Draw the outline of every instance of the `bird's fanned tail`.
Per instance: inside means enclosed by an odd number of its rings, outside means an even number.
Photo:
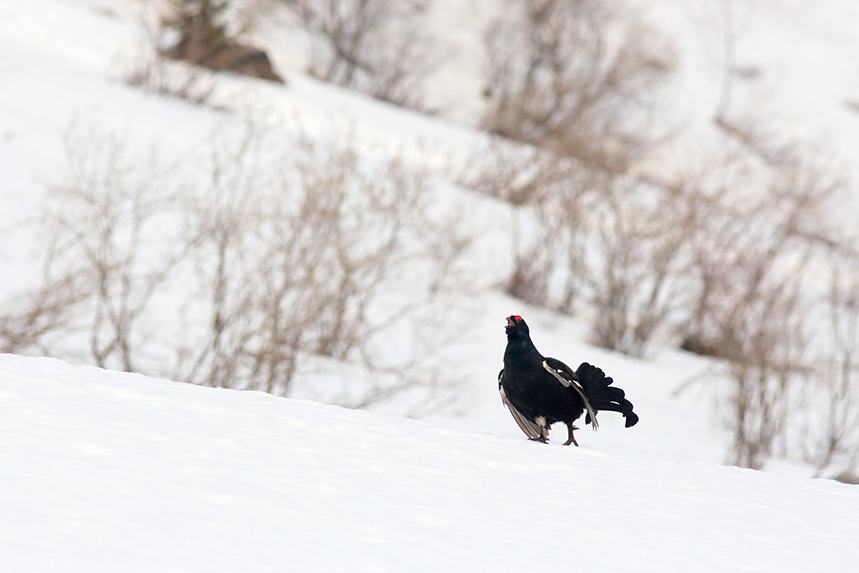
[[[601,369],[585,362],[578,367],[576,374],[593,408],[598,411],[603,410],[620,412],[625,417],[625,427],[632,427],[638,422],[639,418],[633,411],[633,404],[625,398],[625,394],[622,389],[612,386],[613,381],[612,377],[607,377]],[[587,413],[586,423],[591,423],[591,415]]]

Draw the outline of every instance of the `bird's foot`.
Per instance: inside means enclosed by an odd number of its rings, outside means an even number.
[[[567,424],[568,432],[568,440],[562,445],[569,446],[571,443],[577,447],[579,446],[574,437],[574,431],[579,429],[577,427],[571,424]]]

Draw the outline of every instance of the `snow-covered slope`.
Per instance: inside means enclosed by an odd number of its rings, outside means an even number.
[[[778,475],[721,467],[727,437],[711,412],[713,384],[681,385],[709,373],[710,363],[666,349],[645,363],[587,345],[585,323],[522,305],[493,289],[510,254],[505,239],[490,235],[507,222],[503,204],[469,196],[469,226],[481,235],[470,263],[481,278],[454,311],[467,325],[446,355],[462,382],[451,407],[422,422],[399,416],[409,409],[394,400],[372,414],[257,393],[202,388],[34,358],[0,357],[0,571],[574,571],[849,571],[859,567],[859,493],[848,485],[806,478],[812,470],[780,466]],[[296,54],[272,54],[276,62],[296,63],[285,69],[287,87],[222,75],[208,108],[126,87],[121,78],[138,46],[140,31],[133,3],[126,0],[0,0],[0,298],[29,282],[40,271],[33,257],[33,238],[12,225],[28,219],[64,161],[60,135],[76,120],[124,134],[142,149],[154,143],[163,157],[187,157],[216,131],[229,132],[247,110],[299,120],[310,133],[347,125],[383,148],[422,144],[423,153],[407,155],[412,162],[465,161],[484,136],[451,122],[398,109],[303,76]],[[737,83],[732,118],[760,111],[788,124],[788,130],[822,140],[848,161],[859,137],[859,115],[842,103],[857,100],[859,75],[848,57],[859,45],[851,31],[859,16],[853,0],[770,2],[742,2],[738,64],[762,72]],[[504,346],[504,315],[526,314],[539,350],[572,363],[586,359],[600,365],[626,390],[642,420],[630,430],[608,412],[598,433],[579,431],[579,449],[528,443],[500,403],[495,382]],[[720,70],[719,32],[712,17],[720,2],[662,0],[637,3],[650,22],[671,34],[680,55],[671,125],[688,126],[687,140],[710,136]],[[478,106],[474,36],[462,28],[483,16],[488,2],[439,1],[438,27],[446,28],[445,11],[457,15],[457,40],[466,54],[432,90],[452,117],[473,116]],[[328,363],[297,381],[294,396],[318,397],[319,388],[338,385],[355,370]],[[439,188],[463,195],[449,182]]]
[[[711,571],[850,571],[859,564],[859,494],[853,487],[826,480],[796,480],[760,472],[688,462],[680,463],[648,456],[532,443],[524,439],[455,431],[438,424],[385,416],[257,393],[203,388],[66,364],[56,360],[0,355],[0,571],[356,571]]]

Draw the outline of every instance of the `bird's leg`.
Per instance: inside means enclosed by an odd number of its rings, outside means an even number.
[[[563,445],[567,446],[572,444],[578,447],[578,443],[576,441],[574,437],[574,430],[579,429],[570,423],[567,423],[568,433],[568,439]]]
[[[540,436],[536,438],[529,438],[529,440],[534,441],[538,441],[542,443],[548,443],[549,426],[543,425],[542,420],[538,419],[538,421],[540,432]]]
[[[541,441],[544,443],[548,443],[548,438],[550,427],[550,426],[543,424],[541,426]]]

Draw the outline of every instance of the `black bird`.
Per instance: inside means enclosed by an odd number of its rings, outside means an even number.
[[[626,418],[625,427],[635,426],[639,418],[633,411],[633,404],[626,399],[623,389],[611,386],[613,380],[600,369],[587,363],[582,363],[575,373],[565,364],[559,360],[542,356],[534,345],[530,337],[529,328],[521,316],[514,315],[507,318],[506,332],[508,341],[504,356],[504,367],[499,374],[498,383],[502,401],[508,408],[517,424],[530,439],[547,443],[550,426],[557,422],[563,422],[568,428],[568,438],[564,445],[578,445],[574,437],[574,430],[579,429],[572,424],[587,410],[586,423],[590,423],[595,431],[598,427],[596,413],[604,409],[619,412]]]

